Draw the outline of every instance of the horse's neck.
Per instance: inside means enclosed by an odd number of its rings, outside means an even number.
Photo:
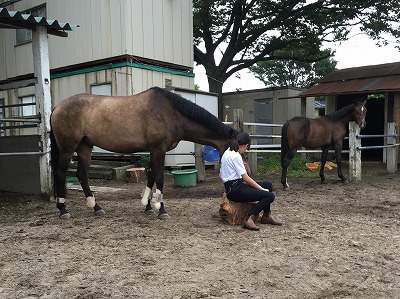
[[[331,120],[329,121],[339,122],[346,126],[348,125],[350,121],[354,120],[353,115],[351,110],[346,113],[340,116],[340,118],[336,113],[336,115],[330,114],[332,115],[327,115],[327,119]]]
[[[198,130],[192,131],[191,129],[185,130],[185,133],[183,139],[187,141],[189,141],[200,144],[206,145],[210,145],[219,149],[223,148],[227,148],[228,144],[229,143],[228,138],[222,137],[219,138],[215,136],[214,132],[211,132],[207,130],[202,127],[199,127]]]
[[[353,115],[351,110],[350,112],[344,115],[344,117],[342,117],[340,121],[346,126],[350,123],[349,122],[354,120]]]

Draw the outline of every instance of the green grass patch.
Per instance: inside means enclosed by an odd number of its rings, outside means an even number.
[[[306,158],[303,158],[301,154],[296,154],[292,160],[288,168],[287,177],[304,178],[310,178],[319,177],[319,170],[311,170],[307,168],[306,163],[313,162]],[[257,155],[263,159],[258,160],[258,166],[257,173],[267,175],[270,174],[281,174],[281,167],[280,154],[276,153],[262,153]]]

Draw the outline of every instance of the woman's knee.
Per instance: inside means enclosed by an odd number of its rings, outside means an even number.
[[[269,195],[271,203],[275,200],[275,194],[271,192]]]
[[[274,190],[272,182],[264,180],[257,183],[264,188],[265,188],[272,192]]]

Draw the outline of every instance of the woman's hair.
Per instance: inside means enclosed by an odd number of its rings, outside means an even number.
[[[233,139],[230,145],[230,149],[235,151],[237,152],[239,148],[239,145],[249,144],[249,145],[251,144],[251,140],[249,134],[245,133],[246,132],[241,132]]]

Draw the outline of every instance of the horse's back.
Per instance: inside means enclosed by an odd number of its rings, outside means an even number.
[[[288,121],[287,135],[288,141],[291,147],[319,148],[335,143],[344,137],[346,131],[341,122],[335,122],[323,117],[316,119],[312,119],[304,117],[294,117]]]

